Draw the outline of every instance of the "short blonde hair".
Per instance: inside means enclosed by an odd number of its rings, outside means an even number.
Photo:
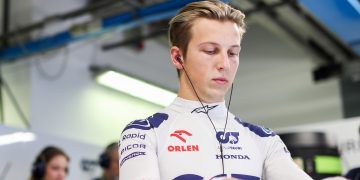
[[[175,46],[179,47],[182,51],[184,57],[186,57],[187,49],[190,40],[192,36],[191,31],[193,25],[195,20],[199,18],[204,18],[222,21],[230,21],[236,23],[240,29],[242,35],[245,31],[245,24],[244,20],[245,16],[241,11],[233,8],[229,5],[217,0],[210,0],[208,1],[202,1],[190,3],[181,9],[180,10],[177,15],[170,20],[169,25],[168,35],[170,46]]]

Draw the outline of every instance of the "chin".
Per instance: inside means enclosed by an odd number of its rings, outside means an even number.
[[[210,97],[211,97],[212,102],[219,102],[224,100],[225,94],[224,92],[214,91],[216,92],[212,92]]]

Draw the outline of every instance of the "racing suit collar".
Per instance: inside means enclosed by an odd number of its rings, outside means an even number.
[[[184,99],[180,97],[176,97],[172,104],[170,105],[178,111],[189,113],[193,115],[194,115],[206,116],[206,111],[212,119],[217,120],[215,119],[224,120],[226,117],[227,109],[225,105],[225,101],[214,103],[203,103],[204,107],[203,107],[199,101],[196,101]]]

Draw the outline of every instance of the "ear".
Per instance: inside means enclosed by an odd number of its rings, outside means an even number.
[[[182,60],[183,58],[181,57],[183,57],[180,49],[176,46],[172,46],[170,49],[170,54],[172,62],[177,69],[183,69],[182,65],[179,61],[178,59],[180,58]]]

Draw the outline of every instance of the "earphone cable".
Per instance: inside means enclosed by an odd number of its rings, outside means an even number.
[[[196,96],[203,108],[205,110],[205,108],[205,107],[196,91],[194,86],[185,68],[181,62],[180,63],[183,68],[185,73]],[[229,110],[231,99],[233,89],[233,85],[232,83],[231,88],[229,102],[228,104],[226,118],[224,129],[224,135],[225,137],[226,126],[227,128],[228,116]],[[222,174],[226,174],[225,173],[224,169],[225,170],[223,154],[223,148],[222,143],[218,140],[220,148],[220,154],[222,162]],[[205,111],[206,113],[206,114],[214,129],[217,136],[218,133],[214,124],[208,113],[208,111]]]

